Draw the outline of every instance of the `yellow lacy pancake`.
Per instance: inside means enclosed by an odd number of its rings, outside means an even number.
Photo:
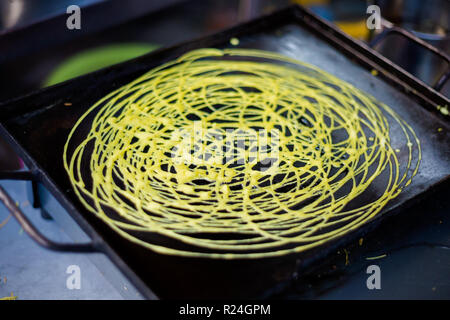
[[[367,94],[315,67],[272,52],[246,49],[200,49],[153,69],[134,81],[113,92],[94,105],[79,119],[69,136],[64,153],[64,164],[76,194],[88,210],[96,214],[124,237],[162,254],[229,259],[273,257],[306,250],[342,236],[359,227],[377,215],[388,201],[396,197],[417,172],[421,157],[419,140],[409,125],[392,110]],[[161,236],[172,241],[160,242],[142,234]],[[80,133],[83,125],[91,129],[87,135]],[[392,130],[396,132],[394,142],[389,135]]]

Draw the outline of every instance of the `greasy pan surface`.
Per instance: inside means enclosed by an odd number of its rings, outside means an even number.
[[[57,197],[68,199],[73,206],[68,211],[78,219],[85,219],[119,255],[128,265],[121,268],[125,271],[129,266],[159,297],[198,297],[207,298],[230,297],[257,297],[266,296],[287,282],[297,272],[300,276],[315,263],[350,241],[372,230],[380,221],[405,207],[429,189],[447,179],[450,173],[449,126],[443,119],[427,110],[414,99],[380,78],[372,75],[369,70],[356,63],[358,59],[350,59],[336,49],[337,45],[329,44],[308,28],[307,22],[298,20],[293,12],[300,16],[304,13],[299,8],[281,12],[252,24],[240,27],[219,35],[157,52],[36,93],[3,106],[2,124],[20,147],[19,152],[28,154],[24,161],[33,159],[48,181],[57,185]],[[409,187],[387,205],[376,219],[355,232],[333,242],[297,255],[259,260],[240,260],[234,261],[185,258],[159,255],[121,238],[83,207],[73,191],[63,165],[62,157],[64,144],[71,129],[80,116],[99,99],[154,67],[175,58],[192,49],[205,47],[230,48],[229,40],[232,35],[240,39],[239,47],[273,51],[312,64],[370,94],[396,111],[414,130],[421,141],[422,153],[422,162],[419,170]],[[86,126],[81,128],[87,132],[91,129]],[[378,188],[374,185],[374,194]],[[394,131],[392,135],[401,134]]]

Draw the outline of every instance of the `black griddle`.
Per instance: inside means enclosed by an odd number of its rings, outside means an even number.
[[[437,188],[448,186],[450,174],[450,126],[446,117],[437,111],[436,106],[450,105],[447,98],[381,56],[362,43],[349,37],[303,8],[294,6],[217,34],[157,51],[133,60],[35,92],[0,105],[0,132],[15,149],[30,169],[25,172],[0,172],[0,179],[32,180],[43,184],[70,214],[92,240],[85,244],[59,244],[46,239],[32,226],[2,188],[0,192],[1,199],[24,226],[24,230],[42,245],[53,250],[77,252],[104,252],[145,297],[180,298],[258,298],[271,296],[289,283],[293,277],[309,274],[319,265],[323,265],[339,249],[377,229],[378,225],[397,215],[404,216],[406,208],[429,195]],[[174,257],[157,254],[120,237],[100,220],[84,208],[73,191],[63,165],[62,158],[63,148],[69,132],[79,117],[93,104],[108,93],[131,81],[148,70],[196,48],[209,47],[231,47],[229,39],[236,36],[240,41],[239,47],[255,48],[277,52],[317,66],[367,92],[388,105],[413,127],[422,143],[423,159],[418,173],[410,185],[395,199],[389,203],[377,217],[357,230],[339,239],[303,253],[279,258],[267,258],[255,260],[215,260]],[[369,72],[373,69],[378,70],[379,76],[375,77]]]

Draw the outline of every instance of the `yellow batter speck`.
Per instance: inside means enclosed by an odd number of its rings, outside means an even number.
[[[234,47],[235,46],[239,45],[240,42],[238,38],[234,38],[234,37],[230,39],[230,45],[231,43]]]

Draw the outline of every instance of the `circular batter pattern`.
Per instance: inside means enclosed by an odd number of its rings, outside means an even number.
[[[200,49],[153,69],[141,77],[106,96],[87,111],[73,127],[64,150],[64,165],[76,193],[83,204],[123,236],[159,253],[184,256],[235,259],[269,257],[304,251],[341,236],[359,227],[379,213],[386,203],[397,196],[417,172],[421,156],[419,141],[411,127],[392,110],[365,93],[317,68],[275,53],[248,49]],[[396,132],[394,142],[390,135],[391,130]],[[91,129],[87,134],[82,130],[87,126]]]

